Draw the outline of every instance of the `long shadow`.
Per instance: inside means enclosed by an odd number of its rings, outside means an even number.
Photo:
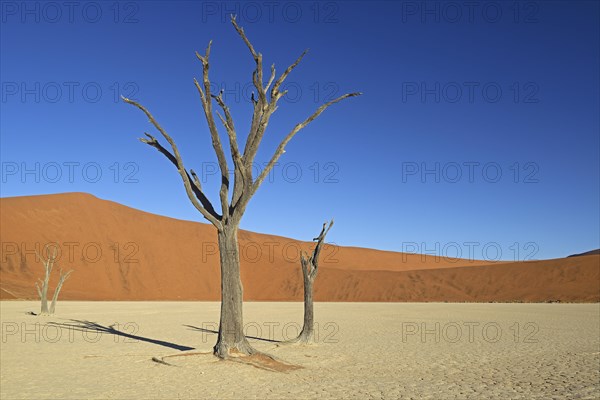
[[[184,324],[183,326],[202,332],[218,334],[218,331],[198,327]],[[253,336],[246,336],[246,338],[251,339],[274,343],[281,343],[282,341],[271,339],[262,338]]]
[[[78,320],[70,319],[71,323],[58,323],[52,322],[48,323],[58,327],[68,329],[72,329],[84,332],[89,331],[93,331],[120,336],[132,339],[146,342],[162,346],[181,351],[195,350],[194,348],[177,344],[170,342],[144,337],[124,332],[114,328],[114,324],[109,326],[104,326],[94,322],[83,320]]]

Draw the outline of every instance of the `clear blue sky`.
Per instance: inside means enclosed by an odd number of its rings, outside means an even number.
[[[275,63],[280,73],[307,47],[310,53],[289,78],[289,97],[282,102],[267,132],[257,162],[266,162],[285,133],[327,99],[353,90],[365,94],[333,106],[291,141],[270,182],[265,182],[249,206],[241,227],[245,229],[304,239],[314,238],[324,220],[334,216],[337,224],[328,237],[334,243],[380,249],[434,252],[443,255],[494,259],[499,248],[502,259],[554,258],[599,247],[599,36],[599,2],[483,2],[470,7],[461,2],[161,2],[157,1],[48,3],[3,1],[1,36],[2,113],[1,122],[2,197],[80,191],[157,214],[205,222],[188,201],[176,170],[158,152],[136,140],[146,131],[158,135],[139,110],[116,100],[119,93],[144,103],[180,145],[187,167],[204,173],[206,192],[218,208],[216,162],[193,79],[201,75],[201,65],[194,55],[213,39],[211,77],[216,86],[226,88],[225,97],[235,118],[240,139],[245,139],[252,109],[248,100],[253,60],[226,17],[233,11],[267,64]]]

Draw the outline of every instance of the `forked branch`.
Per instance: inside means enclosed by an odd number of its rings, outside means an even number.
[[[289,142],[297,133],[308,125],[330,106],[347,98],[361,95],[363,93],[357,92],[343,95],[322,105],[310,116],[305,120],[295,126],[281,142],[267,165],[262,171],[259,176],[255,181],[252,188],[252,194],[254,194],[264,180],[268,175],[283,153],[285,153],[285,147]]]
[[[261,85],[263,85],[263,77],[262,54],[257,52],[256,51],[246,35],[243,28],[240,27],[237,23],[235,15],[231,15],[231,21],[233,26],[244,42],[250,51],[254,60],[256,64],[256,67],[253,73],[253,83],[258,93],[258,104],[262,106],[267,105],[266,93],[265,88]]]
[[[197,199],[201,202],[202,206],[212,215],[219,220],[220,217],[214,209],[211,203],[202,191],[201,183],[194,171],[190,169],[190,173],[192,176],[192,190]],[[144,134],[148,137],[148,139],[142,138],[139,139],[141,142],[155,148],[177,167],[178,166],[178,162],[175,156],[169,151],[161,145],[155,137],[145,132]],[[189,173],[186,179],[190,180]]]
[[[312,240],[318,242],[313,250],[312,255],[308,256],[305,252],[301,252],[301,262],[303,273],[309,277],[313,281],[317,273],[319,256],[326,236],[329,231],[334,223],[333,218],[329,223],[327,226],[327,222],[324,223],[320,235]]]
[[[292,71],[301,61],[308,52],[307,48],[296,60],[293,64],[291,64],[277,80],[271,91],[271,101],[277,101],[284,93],[278,91],[287,77]]]
[[[220,197],[222,213],[222,220],[224,221],[228,218],[229,204],[229,171],[227,162],[216,126],[212,106],[211,84],[209,77],[209,60],[212,42],[210,40],[203,57],[196,51],[197,58],[201,61],[203,68],[203,81],[204,91],[196,79],[194,81],[200,96],[204,112],[208,125],[212,141],[212,144],[217,157],[219,166],[221,173],[221,180]],[[230,141],[232,137],[229,135]],[[235,144],[231,143],[232,147]]]
[[[217,114],[226,130],[229,138],[230,146],[232,157],[236,166],[242,167],[242,163],[241,156],[239,150],[237,140],[237,136],[234,121],[229,108],[225,103],[223,97],[222,98],[223,90],[217,95],[212,95],[212,96],[223,111],[225,117],[218,113]]]
[[[189,199],[197,210],[208,220],[219,229],[221,229],[221,222],[219,218],[209,211],[203,205],[196,196],[188,173],[184,165],[178,149],[174,141],[155,119],[145,107],[138,103],[128,98],[122,97],[123,101],[136,107],[142,111],[147,116],[149,120],[163,136],[171,146],[173,153],[168,152],[165,148],[158,144],[158,141],[149,134],[149,140],[145,139],[140,139],[145,143],[150,145],[156,148],[172,162],[174,163],[183,181],[185,189]],[[213,208],[210,205],[209,209]]]

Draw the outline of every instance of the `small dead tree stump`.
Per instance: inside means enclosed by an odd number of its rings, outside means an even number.
[[[301,251],[300,258],[303,275],[304,291],[304,318],[303,327],[298,337],[288,342],[291,343],[310,343],[314,335],[314,320],[313,297],[313,286],[318,270],[318,265],[319,257],[326,235],[333,225],[333,218],[329,223],[325,222],[323,225],[322,230],[318,237],[312,240],[317,242],[312,254],[308,256],[307,252]]]

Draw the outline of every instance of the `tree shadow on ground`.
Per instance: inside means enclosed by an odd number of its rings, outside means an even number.
[[[52,322],[48,323],[60,328],[77,330],[83,332],[92,331],[119,336],[150,343],[177,350],[182,351],[194,350],[194,348],[192,347],[181,345],[170,342],[144,337],[118,330],[114,326],[115,324],[108,326],[104,326],[95,322],[84,320],[80,320],[70,319],[71,323],[58,323]]]
[[[197,326],[188,325],[184,324],[183,326],[190,328],[197,331],[208,333],[218,334],[218,331],[204,328],[196,327]],[[251,339],[273,343],[282,343],[282,341],[271,339],[263,338],[252,336],[246,336],[246,338]]]

